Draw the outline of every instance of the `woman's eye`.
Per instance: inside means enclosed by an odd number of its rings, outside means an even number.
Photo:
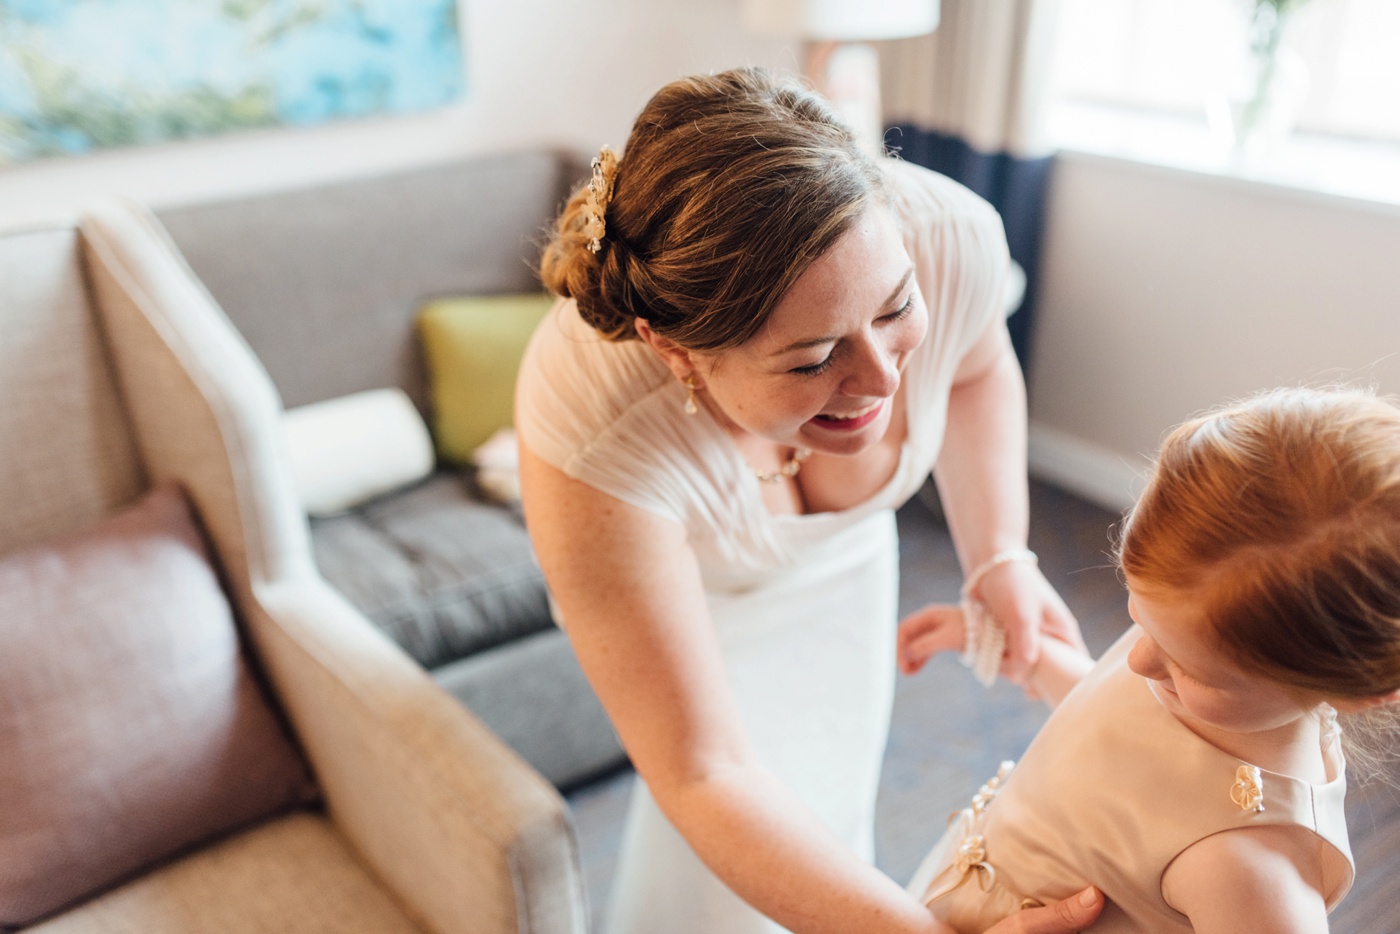
[[[815,364],[793,368],[790,372],[802,375],[811,376],[819,374],[827,369],[832,364],[832,356],[828,355],[825,359]]]
[[[885,320],[890,321],[897,321],[907,316],[912,309],[914,301],[914,296],[912,292],[902,306],[895,311],[885,316]]]

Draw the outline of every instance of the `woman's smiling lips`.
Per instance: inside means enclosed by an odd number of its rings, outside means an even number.
[[[827,430],[840,431],[854,431],[867,425],[878,417],[886,400],[882,399],[864,409],[859,411],[850,416],[839,416],[819,415],[812,418],[811,422]]]

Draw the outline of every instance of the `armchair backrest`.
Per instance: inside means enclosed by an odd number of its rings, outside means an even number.
[[[424,301],[444,295],[525,292],[540,289],[535,270],[545,229],[586,167],[580,161],[550,150],[473,157],[446,164],[308,188],[164,209],[157,216],[182,254],[264,365],[286,406],[293,407],[369,389],[399,386],[426,412],[426,378],[413,331],[414,314]]]
[[[91,525],[159,483],[180,483],[195,506],[236,604],[247,603],[254,583],[313,573],[304,520],[285,469],[277,394],[263,369],[145,209],[133,204],[96,205],[78,225],[0,232],[0,552],[9,551]]]
[[[82,259],[81,235],[73,225],[0,232],[0,552],[8,552],[91,524],[136,498],[147,486],[145,472],[116,380],[114,364],[95,307]]]

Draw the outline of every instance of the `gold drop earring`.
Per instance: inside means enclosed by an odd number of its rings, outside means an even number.
[[[692,373],[686,376],[683,382],[687,388],[688,392],[686,400],[684,404],[684,410],[687,415],[692,416],[696,415],[699,410],[696,394],[696,383],[694,374]]]

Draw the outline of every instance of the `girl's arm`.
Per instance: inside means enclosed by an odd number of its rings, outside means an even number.
[[[1026,548],[1029,520],[1026,466],[1026,411],[1024,382],[1003,321],[995,321],[960,363],[950,396],[944,445],[934,473],[963,570],[969,572],[1002,551]],[[1035,565],[1010,561],[990,571],[979,586],[980,597],[1007,634],[1007,653],[1001,674],[1022,684],[1039,654],[1042,631],[1080,649],[1084,645],[1075,619]]]
[[[699,572],[680,525],[627,505],[563,474],[521,446],[521,476],[526,516],[535,550],[581,664],[658,806],[710,869],[752,906],[794,932],[940,932],[948,930],[896,883],[849,852],[756,758],[741,727],[708,615]],[[1066,934],[1087,925],[1101,908],[1101,898],[1086,904],[1067,901],[1040,912],[1023,912],[992,929],[998,933]]]
[[[1266,826],[1227,831],[1202,839],[1178,856],[1163,876],[1162,892],[1169,905],[1188,916],[1196,934],[1324,934],[1329,930],[1324,895],[1324,872],[1319,838],[1300,827]]]
[[[1084,649],[1068,645],[1056,638],[1044,638],[1041,643],[1041,654],[1030,675],[1028,686],[1031,693],[1044,700],[1053,710],[1096,664]]]

